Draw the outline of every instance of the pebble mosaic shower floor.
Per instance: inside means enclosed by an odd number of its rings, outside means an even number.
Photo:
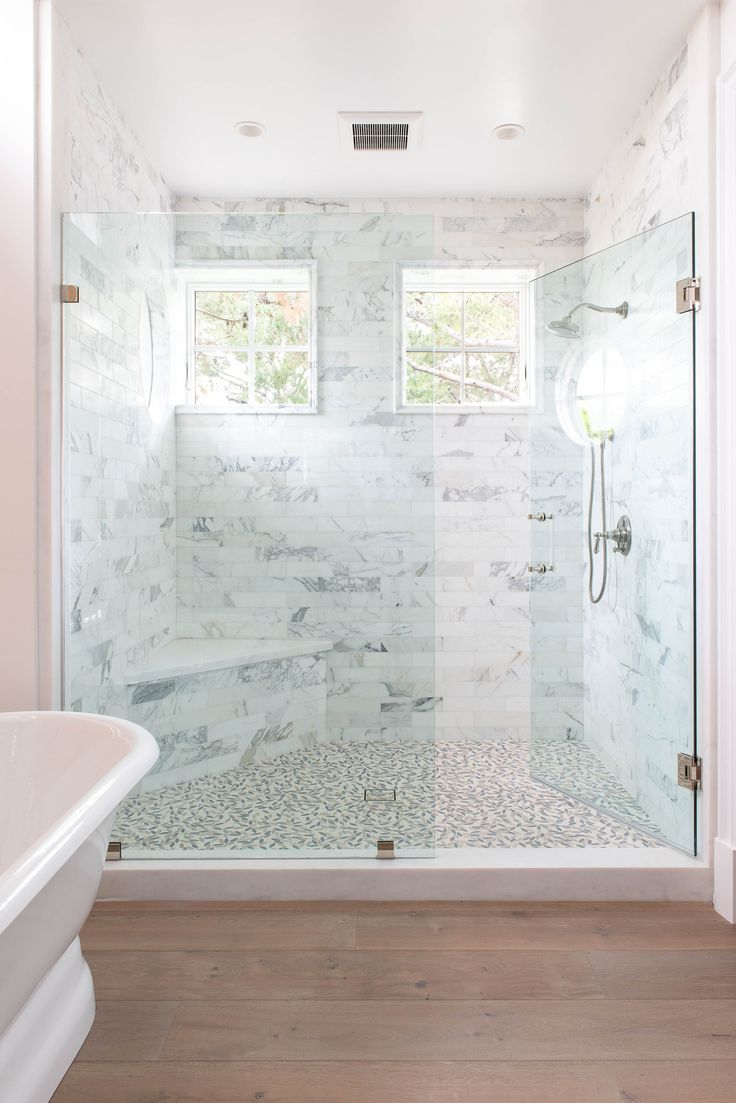
[[[556,741],[534,747],[534,770],[552,781],[562,779],[580,795],[595,794],[600,804],[644,829],[640,832],[529,776],[529,746],[514,742],[441,741],[436,744],[323,742],[265,763],[250,764],[129,798],[119,812],[112,837],[122,842],[124,857],[202,854],[302,851],[311,854],[355,849],[374,854],[378,838],[394,838],[398,853],[441,847],[642,847],[659,845],[645,833],[654,829],[643,811],[584,744]],[[365,800],[366,790],[377,790],[375,797],[390,797],[395,788],[396,800]]]

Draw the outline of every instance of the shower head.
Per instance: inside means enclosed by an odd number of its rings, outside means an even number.
[[[581,337],[581,331],[580,326],[571,319],[570,314],[561,319],[550,321],[546,327],[548,331],[558,336],[566,338],[575,339]]]
[[[581,327],[572,319],[572,315],[578,310],[584,308],[603,313],[616,313],[624,320],[627,316],[629,307],[628,302],[624,301],[616,307],[603,307],[592,303],[584,302],[577,305],[566,315],[562,319],[550,321],[546,326],[547,331],[558,336],[570,339],[576,339],[581,337],[582,333]]]

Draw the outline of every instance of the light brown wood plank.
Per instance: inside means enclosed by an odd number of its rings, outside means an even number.
[[[340,901],[226,900],[207,900],[203,901],[181,900],[144,900],[136,901],[114,900],[99,900],[94,903],[91,915],[126,915],[156,912],[220,912],[227,911],[270,912],[280,912],[304,914],[313,913],[343,913],[359,908],[371,909],[375,907],[381,911],[394,906],[393,902],[375,902],[359,903]],[[400,910],[406,910],[406,903],[396,905]]]
[[[736,1001],[679,1001],[674,1008],[668,1001],[541,1001],[261,1001],[256,1005],[246,1001],[186,1001],[180,1005],[161,1054],[165,1060],[375,1060],[542,1060],[729,1059],[736,1053]]]
[[[357,919],[357,946],[361,949],[491,950],[496,949],[580,950],[597,949],[736,949],[736,928],[715,913],[708,904],[611,904],[537,903],[524,905],[486,904],[485,909],[464,914],[441,905],[396,911],[359,913]]]
[[[200,1064],[75,1064],[52,1099],[54,1103],[253,1103],[258,1099],[270,1103],[521,1103],[705,1103],[733,1103],[736,1080],[736,1060],[709,1062],[505,1063],[362,1063],[320,1062]]]
[[[103,1000],[320,999],[502,999],[597,998],[601,995],[586,955],[570,953],[516,952],[348,951],[285,951],[233,952],[216,951],[190,952],[112,951],[88,953],[98,998]]]
[[[98,1001],[96,1016],[92,1029],[77,1058],[78,1062],[133,1061],[150,1061],[158,1058],[178,1006],[176,1002],[159,1001],[102,1003]]]
[[[348,949],[355,946],[355,916],[349,912],[313,912],[255,910],[239,908],[229,909],[201,909],[190,905],[190,911],[143,910],[92,914],[85,925],[82,934],[83,951],[126,949],[149,950]]]
[[[682,999],[736,999],[736,950],[668,951],[635,951],[591,952],[588,956],[604,995],[612,999],[667,999],[676,1001]]]

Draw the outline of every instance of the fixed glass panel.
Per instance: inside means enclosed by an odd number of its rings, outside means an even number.
[[[434,418],[429,412],[395,413],[396,303],[399,264],[433,261],[433,219],[390,215],[369,217],[309,212],[303,215],[241,214],[67,215],[63,223],[63,282],[80,286],[80,301],[63,307],[65,519],[65,708],[127,717],[153,732],[161,758],[117,816],[114,833],[126,857],[375,857],[379,840],[394,841],[397,857],[431,855],[434,843]],[[311,304],[289,284],[299,266],[318,272]],[[316,337],[316,402],[303,412],[295,409],[308,394],[312,334]],[[267,405],[292,404],[290,412],[238,410],[253,394]],[[211,387],[193,398],[193,370]],[[248,288],[237,287],[237,270],[248,270]]]
[[[535,281],[537,404],[530,422],[531,763],[534,776],[630,825],[634,846],[657,838],[690,852],[696,850],[695,792],[678,786],[678,754],[695,755],[694,634],[694,314],[676,312],[676,283],[693,275],[693,216],[686,215]]]

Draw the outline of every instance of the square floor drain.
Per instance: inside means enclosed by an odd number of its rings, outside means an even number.
[[[386,788],[370,787],[364,789],[364,801],[385,802],[396,802],[396,788]]]

